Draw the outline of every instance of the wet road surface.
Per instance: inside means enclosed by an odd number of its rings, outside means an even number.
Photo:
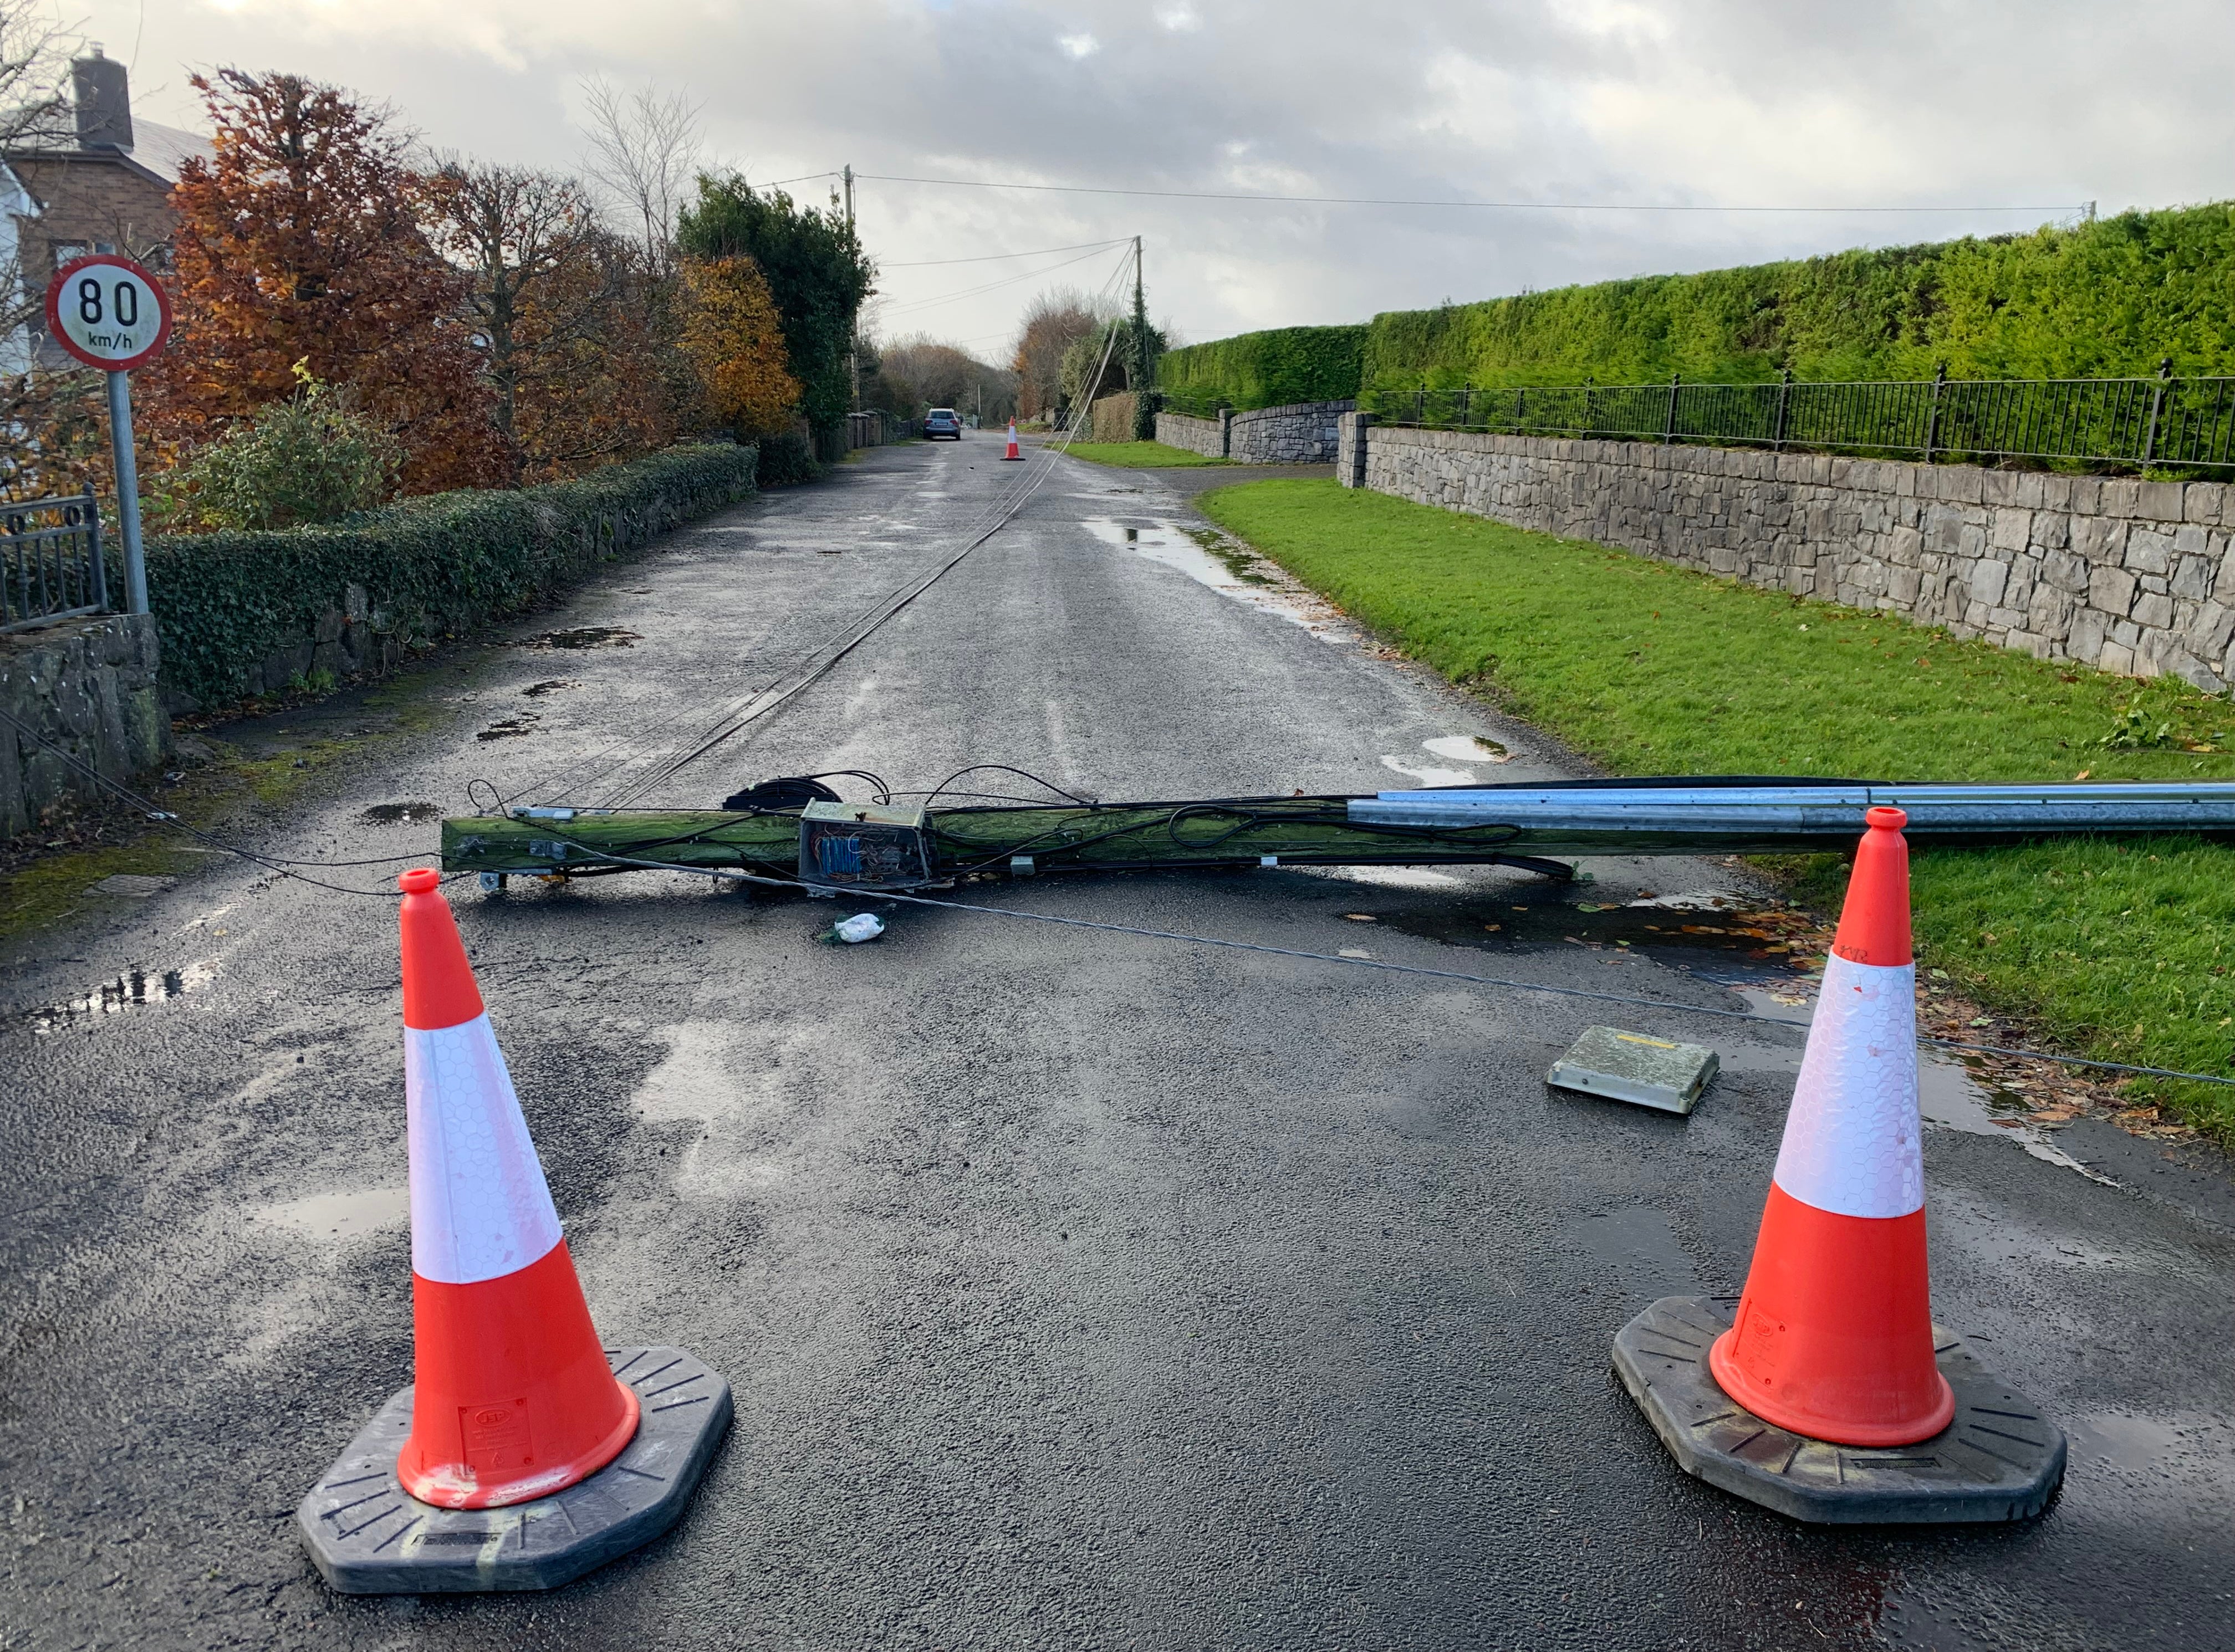
[[[20,952],[0,978],[0,1647],[821,1647],[2205,1648],[2235,1639],[2235,1205],[2224,1162],[2081,1122],[2029,1154],[1943,1072],[1926,1142],[1937,1312],[2071,1433],[2068,1485],[2046,1518],[2023,1528],[1897,1533],[1809,1531],[1682,1477],[1607,1370],[1613,1331],[1652,1297],[1740,1283],[1799,1052],[1791,1033],[968,915],[900,909],[874,946],[818,946],[831,904],[726,893],[665,873],[453,897],[605,1336],[685,1344],[732,1381],[737,1424],[685,1524],[667,1539],[549,1596],[346,1600],[318,1582],[292,1538],[292,1507],[351,1433],[410,1374],[409,1267],[393,905],[224,865]],[[638,797],[702,806],[765,775],[860,767],[917,789],[986,761],[1111,799],[1343,789],[1557,773],[1560,755],[1203,541],[1176,481],[1064,461],[1017,519],[778,715]],[[259,846],[336,860],[418,850],[472,783],[582,803],[630,793],[671,749],[941,557],[1015,473],[988,440],[893,448],[686,531],[452,675],[431,729],[370,754]],[[1770,946],[1714,942],[1762,893],[1727,865],[1596,862],[1597,884],[1563,888],[1504,870],[1042,878],[973,889],[986,903],[1734,1008],[1803,997]],[[1540,1075],[1584,1025],[1603,1021],[1716,1046],[1725,1074],[1688,1122],[1547,1092]],[[980,774],[961,789],[1031,793],[1018,776]],[[389,867],[318,872],[362,887]]]

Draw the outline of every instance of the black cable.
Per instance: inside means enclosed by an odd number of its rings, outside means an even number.
[[[346,861],[272,857],[239,846],[183,822],[174,812],[164,810],[153,800],[111,779],[5,711],[0,713],[0,719],[102,788],[134,805],[154,824],[195,839],[220,852],[238,857],[278,875],[340,893],[401,899],[401,891],[382,889],[368,890],[330,883],[288,869],[293,866],[340,867],[390,864],[424,858],[423,854],[411,853]]]
[[[749,724],[779,708],[829,672],[843,658],[1013,519],[1053,471],[1055,460],[1077,438],[1074,426],[1061,442],[1043,450],[1047,462],[1029,468],[1029,474],[973,522],[991,522],[967,539],[955,553],[914,584],[891,597],[833,639],[780,691],[772,685],[737,701],[694,745],[622,787],[613,796],[618,804],[639,796],[734,736]],[[1098,383],[1115,349],[1118,330],[1111,327],[1095,376]]]
[[[2061,212],[2072,210],[2068,206],[2032,206],[2014,205],[1881,206],[1727,206],[1707,204],[1621,204],[1544,201],[1401,198],[1361,198],[1094,186],[856,173],[855,180],[1066,193],[1225,201],[1479,209],[1501,211],[1778,213],[1890,215],[1981,212]]]
[[[1073,803],[1088,807],[1099,806],[1098,800],[1080,796],[1032,773],[1011,765],[1000,763],[980,763],[957,770],[924,796],[924,806],[927,808],[955,780],[974,773],[992,771],[1014,774]]]

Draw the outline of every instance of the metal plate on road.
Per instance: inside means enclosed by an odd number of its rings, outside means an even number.
[[[395,1474],[396,1460],[411,1426],[413,1389],[403,1389],[357,1434],[297,1510],[298,1530],[318,1570],[337,1591],[355,1594],[484,1592],[554,1588],[649,1541],[675,1524],[731,1423],[733,1406],[729,1384],[693,1356],[672,1347],[607,1348],[615,1373],[639,1392],[642,1420],[631,1444],[606,1468],[559,1493],[512,1506],[477,1510],[443,1509],[418,1501],[403,1492]]]
[[[1730,1327],[1736,1297],[1662,1298],[1627,1324],[1614,1341],[1613,1368],[1684,1472],[1797,1519],[1824,1524],[1980,1523],[2026,1519],[2040,1513],[2061,1482],[2068,1453],[2064,1433],[2035,1404],[1985,1371],[1956,1336],[1937,1323],[1933,1329],[1938,1369],[1955,1394],[1956,1411],[1949,1428],[1926,1440],[1897,1448],[1862,1448],[1811,1440],[1772,1425],[1733,1401],[1713,1380],[1707,1357],[1714,1341]]]
[[[56,273],[47,291],[46,315],[49,335],[71,355],[88,366],[111,371],[128,370],[146,362],[162,349],[171,330],[172,313],[168,296],[151,273],[133,260],[114,254],[95,254],[72,261]]]
[[[1547,1074],[1547,1083],[1557,1088],[1609,1098],[1681,1115],[1688,1114],[1719,1070],[1719,1057],[1713,1049],[1600,1026],[1589,1027]]]

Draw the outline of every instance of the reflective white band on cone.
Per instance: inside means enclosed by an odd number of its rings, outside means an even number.
[[[1924,1206],[1914,1012],[1915,965],[1886,966],[1859,963],[1834,953],[1829,957],[1774,1174],[1775,1183],[1789,1196],[1820,1211],[1861,1218],[1895,1218]]]
[[[546,1256],[561,1239],[560,1225],[501,1053],[486,1015],[439,1030],[405,1028],[413,1271],[423,1278],[444,1283],[469,1284],[514,1273]]]

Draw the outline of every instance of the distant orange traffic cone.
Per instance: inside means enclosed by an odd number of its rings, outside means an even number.
[[[1715,1382],[1749,1412],[1784,1429],[1833,1444],[1881,1447],[1910,1444],[1938,1434],[1952,1420],[1955,1398],[1937,1366],[1929,1296],[1915,1035],[1914,976],[1904,813],[1893,807],[1870,808],[1806,1046],[1747,1280],[1732,1329],[1714,1341],[1708,1361]]]
[[[1013,420],[1008,426],[1006,449],[1003,456],[1005,460],[1018,460],[1021,459],[1021,455],[1015,423]]]
[[[416,1351],[411,1428],[396,1464],[401,1486],[423,1502],[452,1509],[488,1509],[546,1497],[595,1473],[628,1446],[640,1422],[638,1395],[613,1376],[588,1312],[530,1137],[436,871],[421,869],[403,874],[402,941]]]

